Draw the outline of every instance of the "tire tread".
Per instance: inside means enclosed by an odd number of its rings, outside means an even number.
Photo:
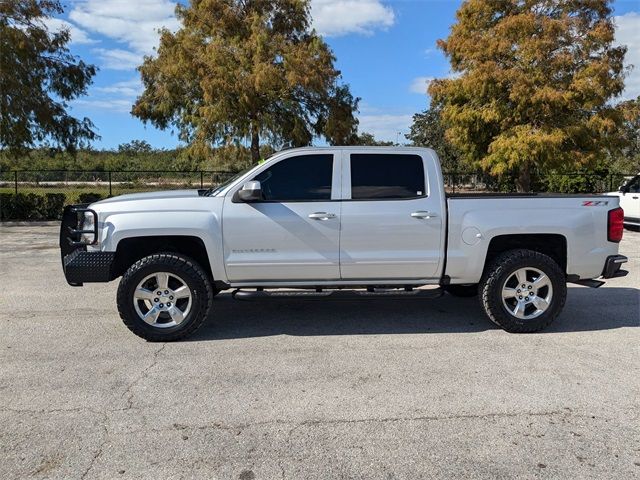
[[[201,327],[208,316],[214,295],[213,289],[206,273],[194,260],[184,255],[172,253],[156,253],[143,258],[134,263],[124,274],[119,285],[117,295],[117,306],[120,317],[130,331],[140,337],[152,342],[166,342],[180,340],[192,334]],[[127,289],[134,275],[146,266],[161,263],[165,266],[173,267],[194,278],[205,286],[206,298],[199,305],[199,311],[194,312],[195,318],[185,329],[170,333],[164,333],[160,334],[152,332],[142,327],[138,321],[125,314],[126,310],[126,303],[130,301],[127,294]]]

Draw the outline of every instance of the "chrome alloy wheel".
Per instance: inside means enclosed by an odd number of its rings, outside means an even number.
[[[158,272],[147,276],[139,283],[134,292],[133,299],[133,304],[136,312],[143,321],[154,327],[167,328],[179,325],[187,317],[192,305],[192,296],[191,291],[185,281],[175,274],[166,272]]]
[[[549,307],[551,303],[553,295],[553,288],[550,278],[540,270],[532,267],[525,267],[517,270],[509,275],[502,288],[502,300],[504,306],[510,314],[520,319],[528,320],[533,319],[543,314]]]

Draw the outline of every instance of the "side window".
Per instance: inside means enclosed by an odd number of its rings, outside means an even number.
[[[640,193],[640,176],[637,176],[629,182],[628,187],[629,192],[632,193]]]
[[[330,200],[331,192],[333,165],[333,154],[316,154],[314,155],[302,155],[289,158],[281,161],[258,174],[253,180],[260,181],[264,200],[269,201],[301,201]]]
[[[377,199],[396,199],[420,197],[426,195],[423,160],[419,155],[403,154],[352,154],[350,158],[351,174],[351,196],[354,200]]]

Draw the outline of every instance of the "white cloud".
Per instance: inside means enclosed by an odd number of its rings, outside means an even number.
[[[423,51],[425,58],[429,58],[430,57],[438,51],[436,48],[428,48]]]
[[[338,36],[351,33],[372,34],[375,30],[388,28],[394,24],[395,16],[393,9],[385,5],[379,0],[312,0],[311,7],[311,14],[313,21],[313,25],[318,32],[327,36]]]
[[[119,82],[103,87],[94,87],[94,91],[101,94],[111,94],[128,99],[134,99],[142,93],[143,89],[142,84],[140,79],[136,77],[129,80]]]
[[[434,77],[428,76],[421,76],[423,77],[418,77],[413,80],[410,85],[409,90],[410,92],[425,95],[427,94],[427,89],[429,85],[434,79]]]
[[[626,87],[622,95],[623,99],[629,99],[636,98],[640,93],[640,12],[630,12],[624,15],[615,17],[616,29],[616,43],[628,46],[625,61],[626,65],[633,65],[633,69],[625,81]]]
[[[43,22],[49,31],[56,32],[63,30],[68,30],[70,34],[70,43],[75,44],[90,44],[98,42],[90,38],[88,34],[85,30],[79,28],[75,25],[65,20],[57,18],[47,17],[49,18],[43,18]]]
[[[101,60],[102,67],[115,70],[131,70],[137,68],[142,62],[142,55],[131,51],[119,49],[103,49],[101,48],[92,50],[98,55]]]
[[[412,123],[413,116],[409,114],[401,114],[397,115],[391,114],[365,114],[358,116],[359,124],[358,128],[359,132],[365,132],[373,134],[377,140],[390,141],[396,142],[399,139],[400,144],[406,141],[404,135],[407,134]]]
[[[69,18],[87,30],[98,33],[127,45],[129,49],[141,54],[150,54],[157,45],[159,36],[157,30],[163,26],[172,30],[178,28],[178,21],[174,14],[175,2],[167,0],[87,0],[86,2],[76,3],[69,14]]]
[[[91,100],[81,99],[74,102],[72,106],[93,110],[105,110],[120,113],[130,113],[132,106],[132,102],[125,99],[93,99]]]

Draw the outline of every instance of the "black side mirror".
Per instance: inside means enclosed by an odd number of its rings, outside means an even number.
[[[241,189],[237,193],[238,199],[242,201],[247,202],[262,200],[262,192],[261,185],[259,181],[250,181],[245,183]]]

